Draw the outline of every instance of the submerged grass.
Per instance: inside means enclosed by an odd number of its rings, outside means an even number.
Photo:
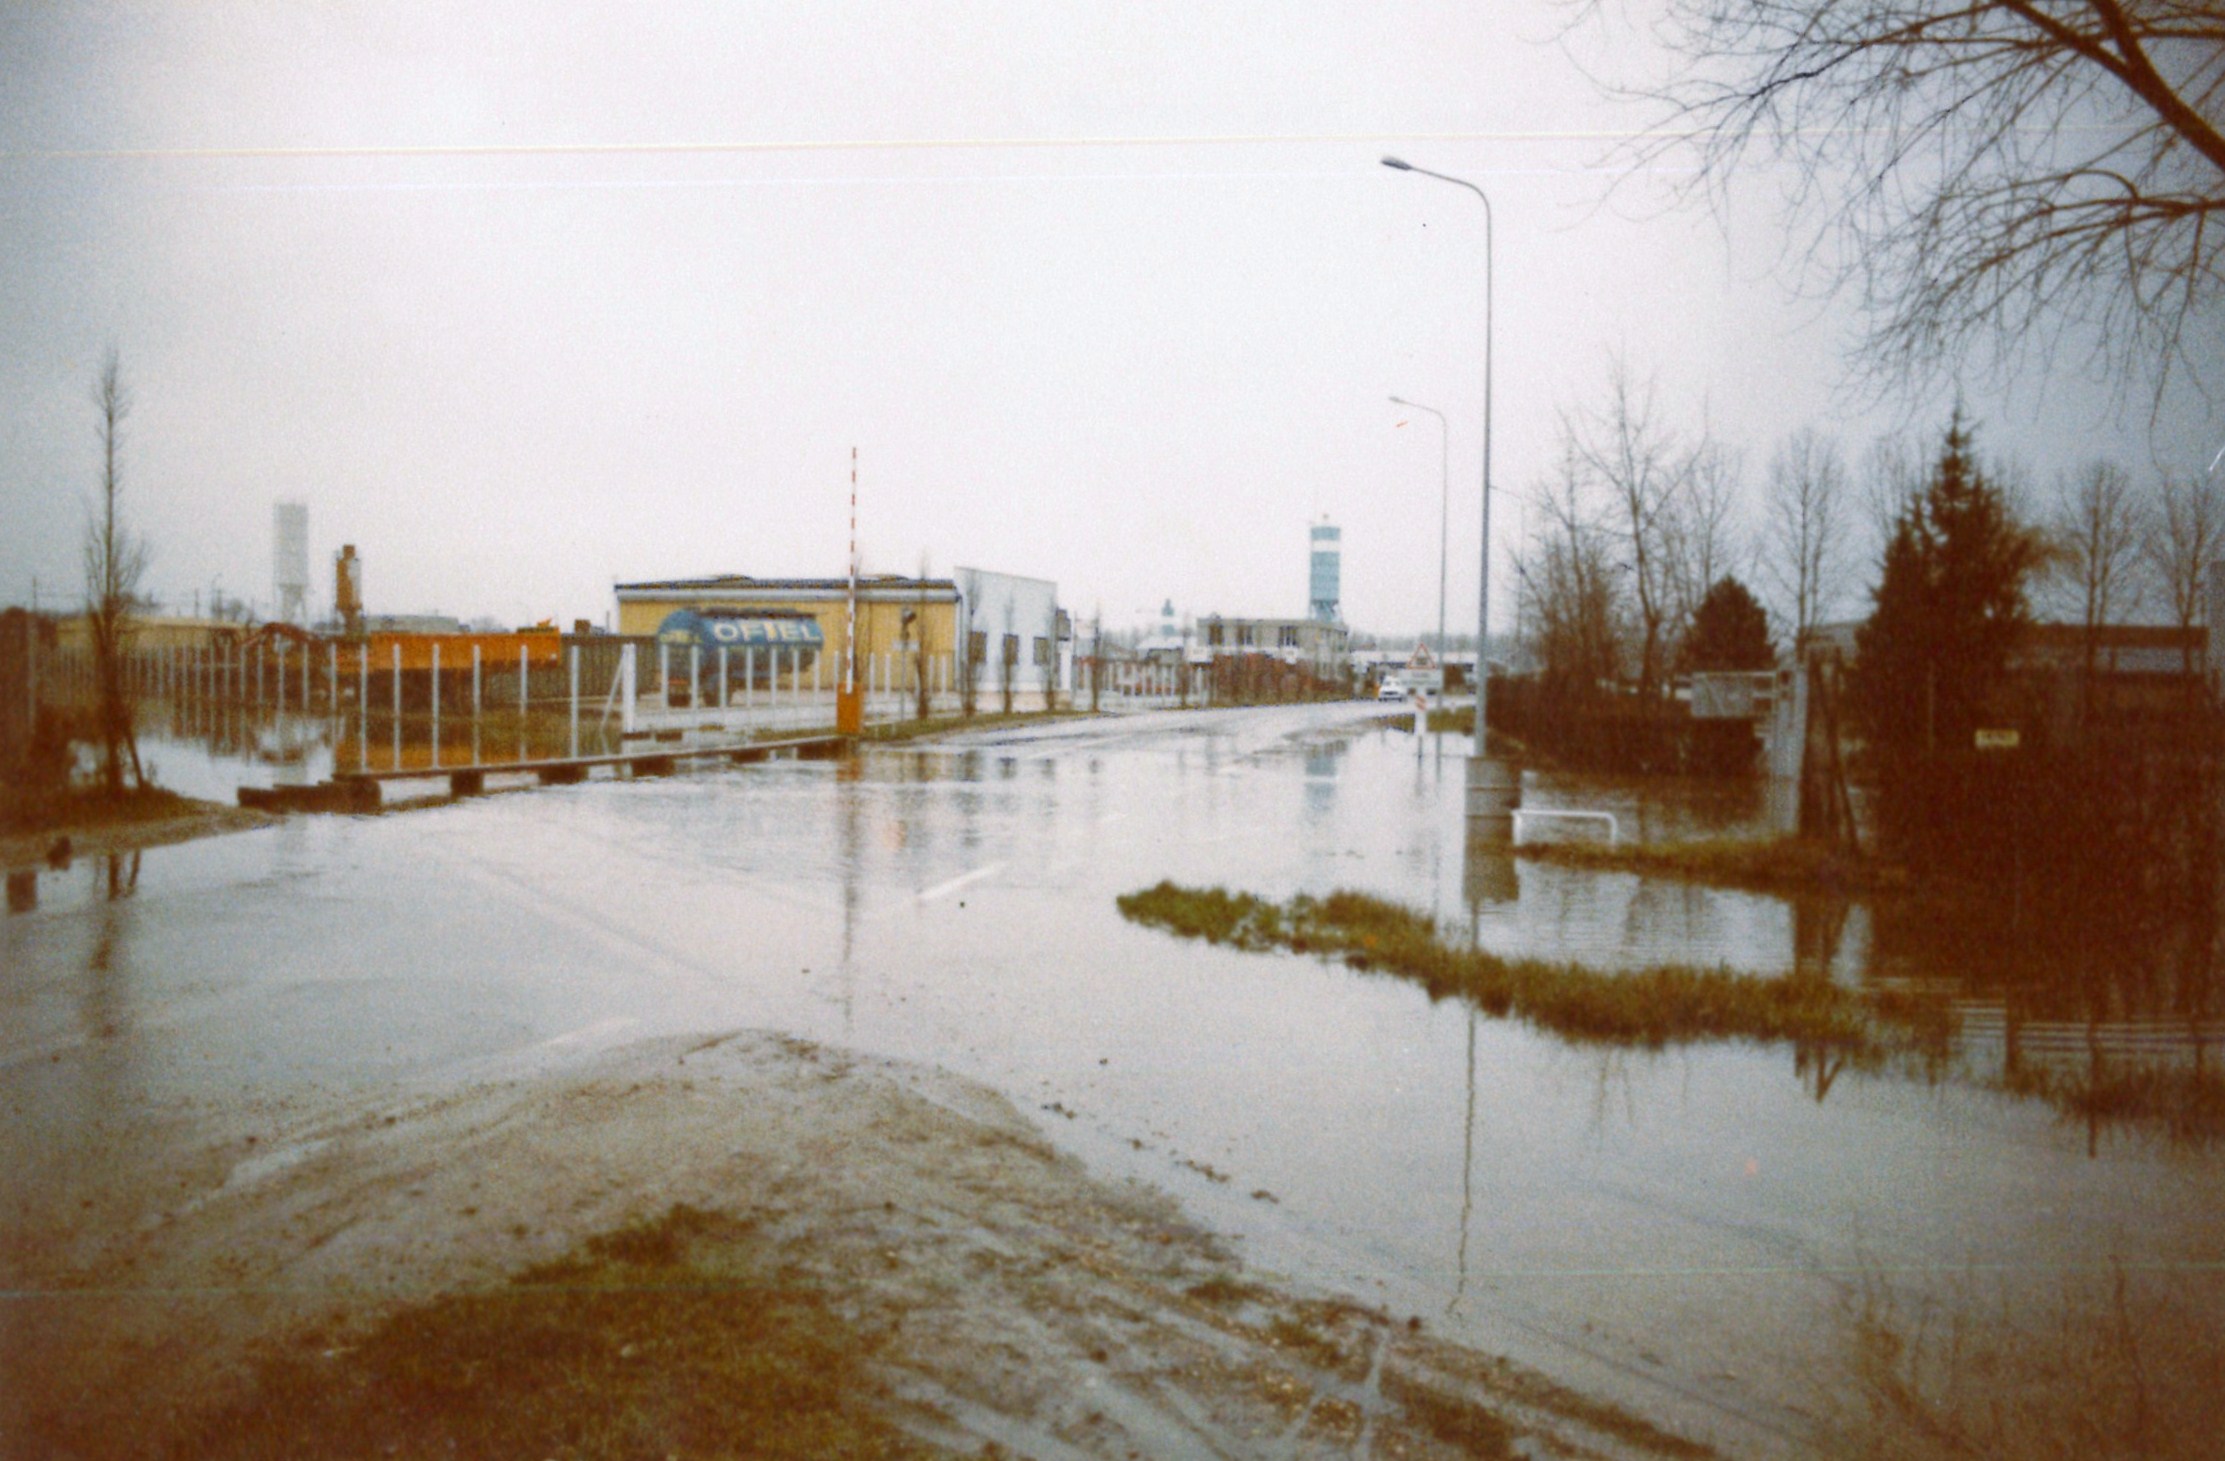
[[[530,1270],[505,1287],[445,1297],[398,1311],[358,1338],[295,1344],[261,1362],[246,1395],[186,1427],[167,1449],[170,1456],[244,1461],[312,1456],[434,1455],[471,1458],[704,1455],[904,1457],[941,1454],[903,1434],[872,1409],[878,1389],[866,1368],[875,1344],[832,1312],[823,1293],[771,1271],[747,1222],[679,1204],[660,1219],[590,1240],[568,1257]]]
[[[1519,857],[1582,869],[1624,872],[1679,879],[1732,888],[1775,893],[1818,893],[1853,896],[1912,891],[1907,870],[1825,841],[1795,837],[1767,839],[1714,839],[1642,844],[1556,843],[1519,845],[1512,850]]]
[[[97,786],[75,787],[35,803],[0,802],[0,834],[24,834],[89,830],[191,815],[198,812],[222,809],[220,804],[197,800],[157,786],[129,788],[112,795]]]
[[[1543,1030],[1574,1041],[1652,1048],[1705,1040],[1789,1041],[1867,1069],[1895,1062],[1936,1076],[1952,1054],[1958,1019],[1947,1001],[1898,990],[1855,991],[1806,972],[1770,977],[1673,965],[1613,973],[1568,962],[1503,958],[1488,951],[1446,944],[1427,914],[1371,895],[1342,891],[1280,903],[1219,888],[1188,888],[1166,881],[1117,899],[1130,921],[1253,952],[1275,949],[1339,958],[1348,966],[1414,980],[1437,998],[1465,998],[1494,1016],[1520,1018]],[[2068,1071],[2037,1066],[1979,1083],[2046,1102],[2068,1120],[2139,1127],[2197,1145],[2225,1138],[2225,1076],[2214,1070],[2124,1069]]]
[[[1726,971],[1667,965],[1629,973],[1607,973],[1570,963],[1505,959],[1486,951],[1445,944],[1427,914],[1369,895],[1341,890],[1318,899],[1302,895],[1282,904],[1218,888],[1195,889],[1164,882],[1118,899],[1121,912],[1134,922],[1247,950],[1282,949],[1339,956],[1352,967],[1384,971],[1418,981],[1436,997],[1466,997],[1494,1015],[1514,1015],[1555,1034],[1578,1040],[1656,1047],[1679,1041],[1732,1038],[1823,1042],[1860,1054],[1875,1047],[1875,1033],[1857,997],[1819,977],[1764,979]]]

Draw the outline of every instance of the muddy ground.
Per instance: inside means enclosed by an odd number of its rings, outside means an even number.
[[[927,1453],[1050,1457],[1697,1456],[1707,1452],[1505,1362],[1436,1340],[1425,1325],[1249,1273],[1226,1244],[1189,1223],[1165,1194],[1093,1179],[993,1092],[945,1074],[758,1032],[557,1053],[443,1095],[361,1091],[299,1101],[118,1117],[131,1126],[100,1134],[62,1182],[6,1185],[0,1266],[0,1452],[10,1457],[202,1454],[227,1414],[294,1429],[305,1454],[453,1454],[430,1418],[415,1430],[322,1432],[299,1386],[374,1384],[349,1369],[376,1329],[448,1295],[494,1293],[589,1246],[683,1208],[699,1241],[747,1244],[750,1264],[822,1303],[861,1365],[842,1402]],[[552,1399],[497,1353],[469,1362],[453,1388],[483,1407],[595,1404],[593,1368],[569,1403]],[[272,1365],[290,1365],[289,1415],[268,1415]],[[609,1365],[655,1362],[613,1338]]]
[[[63,863],[76,858],[104,856],[177,843],[218,834],[273,825],[279,818],[269,813],[179,797],[175,813],[142,819],[75,823],[41,831],[0,833],[0,870],[11,872]]]

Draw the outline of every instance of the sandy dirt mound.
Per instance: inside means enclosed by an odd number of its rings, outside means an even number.
[[[168,1156],[131,1174],[129,1191],[72,1193],[67,1212],[26,1203],[15,1213],[0,1352],[0,1444],[9,1456],[156,1454],[183,1420],[240,1393],[252,1359],[308,1344],[343,1355],[346,1337],[407,1306],[503,1283],[584,1241],[684,1206],[743,1219],[789,1281],[811,1284],[870,1346],[876,1383],[858,1397],[926,1446],[962,1453],[1065,1457],[1190,1456],[1701,1455],[1705,1452],[1507,1364],[1437,1341],[1419,1326],[1354,1304],[1262,1283],[1160,1193],[1095,1181],[993,1093],[944,1074],[754,1033],[627,1046],[554,1072],[515,1075],[431,1099],[350,1099],[343,1109],[260,1113],[261,1134],[161,1144]]]

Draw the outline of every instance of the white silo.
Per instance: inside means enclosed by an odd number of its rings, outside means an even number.
[[[304,626],[308,617],[308,508],[304,501],[278,501],[274,509],[274,569],[275,619]]]

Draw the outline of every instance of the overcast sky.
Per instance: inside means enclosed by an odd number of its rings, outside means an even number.
[[[313,605],[330,606],[332,554],[355,543],[373,611],[602,620],[616,580],[719,573],[838,575],[844,567],[851,447],[860,453],[859,532],[869,572],[976,566],[1057,579],[1068,607],[1127,625],[1170,597],[1183,613],[1304,613],[1308,522],[1325,512],[1344,527],[1344,614],[1359,627],[1404,633],[1436,622],[1440,485],[1436,420],[1389,405],[1392,393],[1441,407],[1451,419],[1452,626],[1472,621],[1476,579],[1484,306],[1482,209],[1466,191],[1378,166],[1387,151],[1482,184],[1496,208],[1496,538],[1511,549],[1525,491],[1551,464],[1555,410],[1599,395],[1613,352],[1657,378],[1666,413],[1745,447],[1752,481],[1779,435],[1810,422],[1847,436],[1944,419],[1943,400],[1861,411],[1839,390],[1849,319],[1791,290],[1764,177],[1721,216],[1660,208],[1659,180],[1636,178],[1608,205],[1601,157],[1643,115],[1602,102],[1584,67],[1642,64],[1643,51],[1560,44],[1548,4],[319,5],[273,4],[36,4],[0,8],[0,602],[76,597],[80,527],[98,466],[88,388],[111,341],[137,400],[128,428],[126,508],[154,545],[149,586],[177,606],[212,587],[272,603],[271,503],[309,502]],[[2143,471],[2158,455],[2201,466],[2225,433],[2214,413],[2150,421],[2069,372],[2008,397],[1972,387],[1984,443],[2044,475],[2105,445]]]

